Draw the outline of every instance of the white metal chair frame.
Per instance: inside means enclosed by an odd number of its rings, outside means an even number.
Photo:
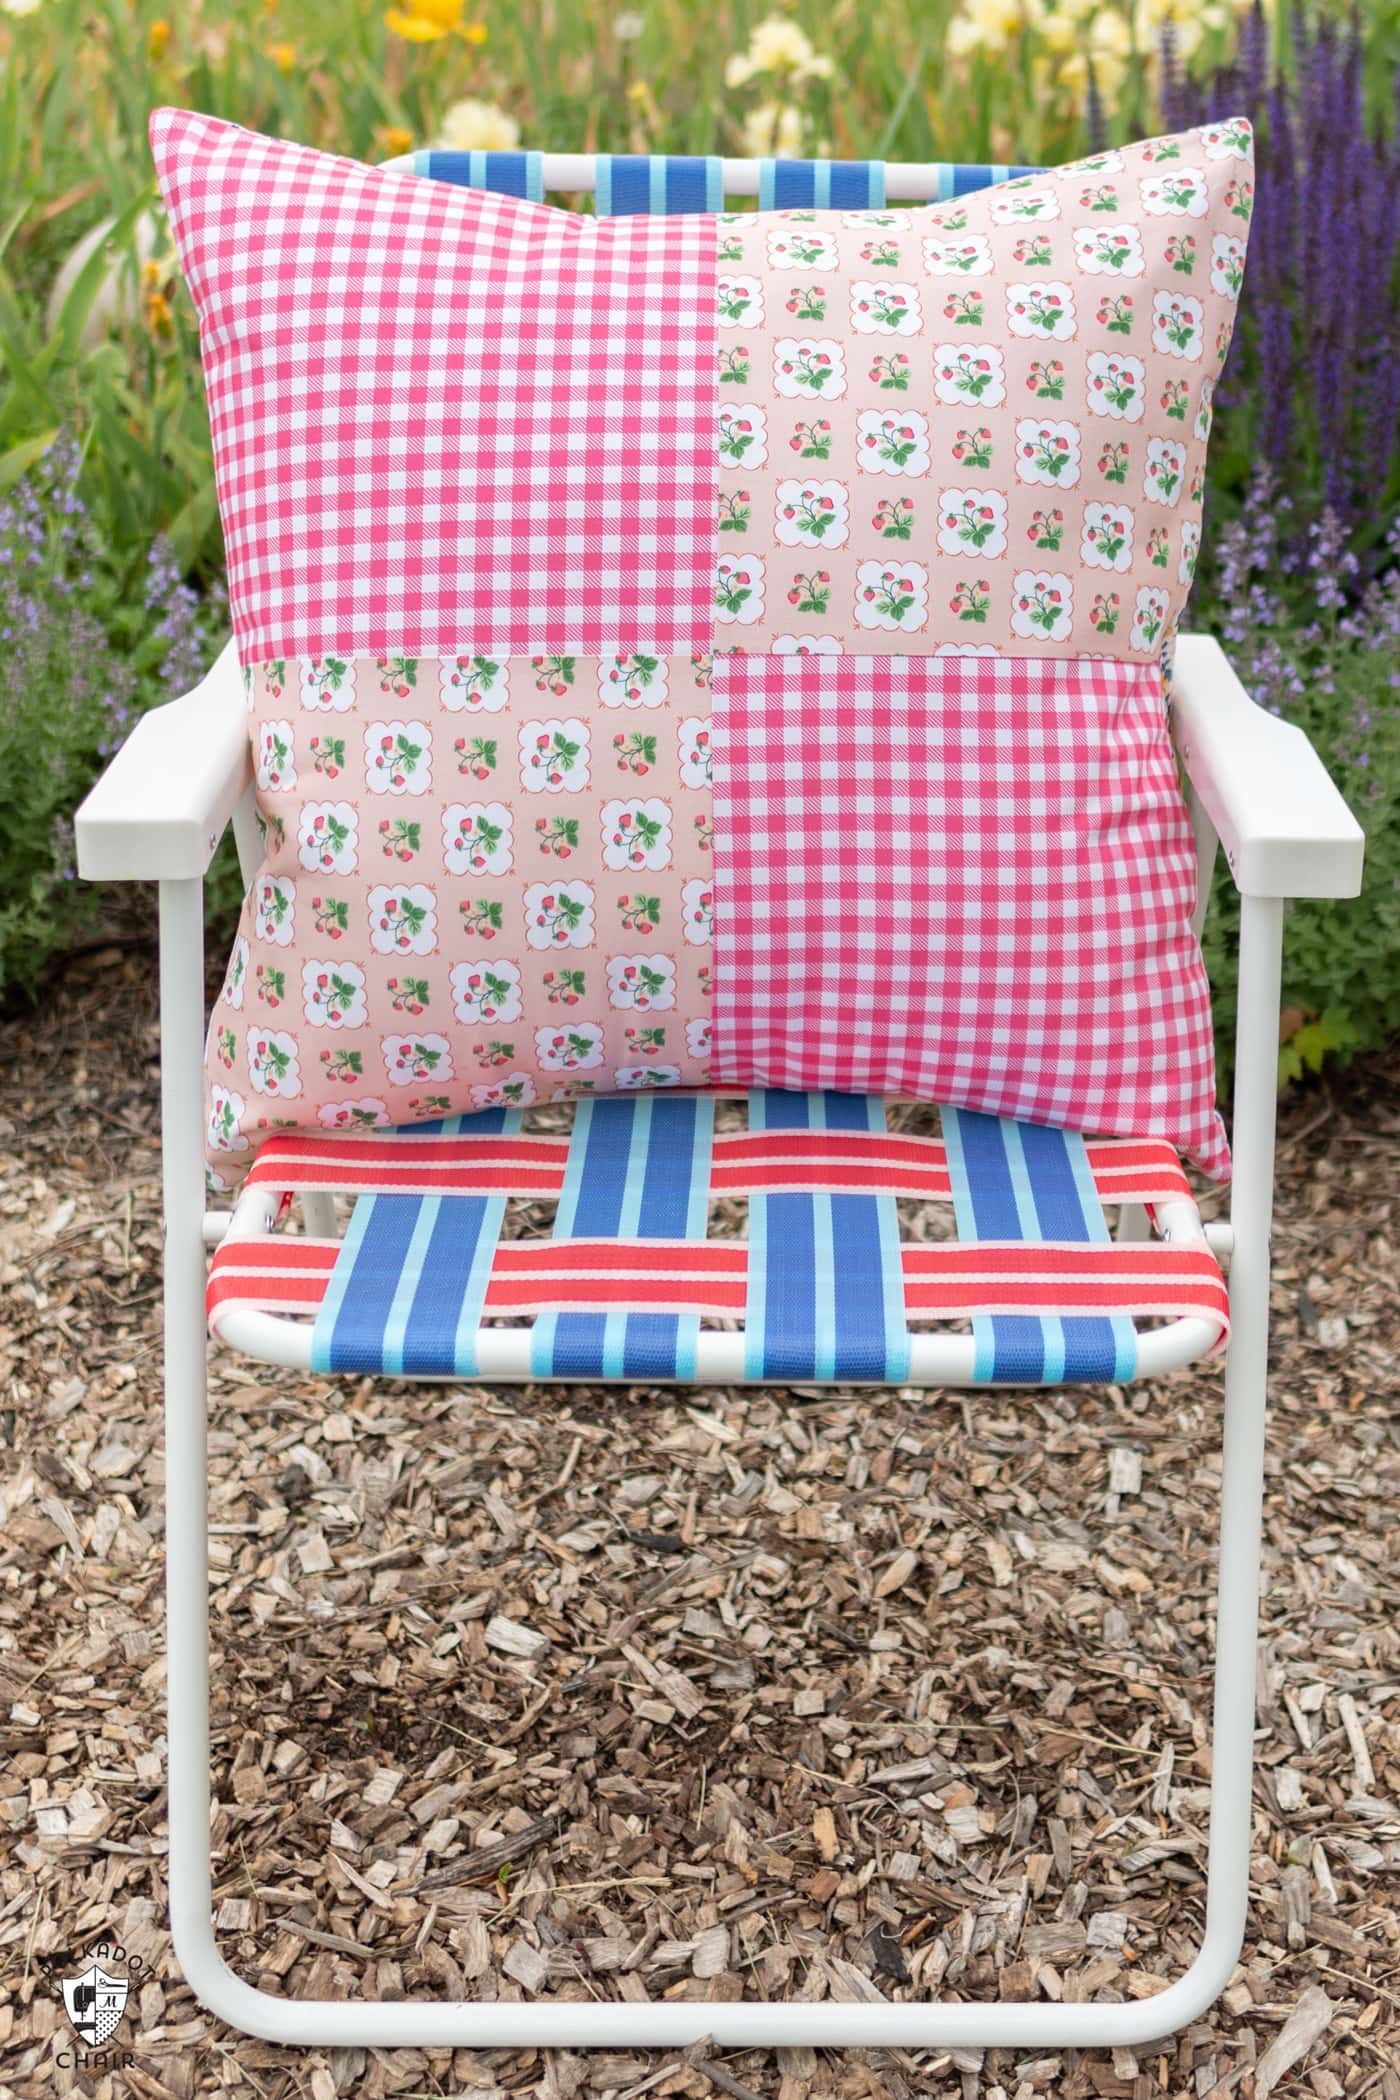
[[[211,1921],[205,1248],[229,1230],[229,1213],[206,1216],[203,1165],[203,878],[226,826],[233,822],[246,878],[259,862],[244,695],[231,643],[196,689],[142,719],[77,815],[79,870],[89,880],[155,880],[159,885],[163,1137],[170,1910],[175,1954],[198,1999],[232,2026],[276,2042],[308,2046],[681,2048],[705,2035],[724,2047],[1132,2047],[1176,2031],[1201,2015],[1224,1988],[1242,1948],[1248,1902],[1256,1632],[1264,1451],[1271,1217],[1283,910],[1286,898],[1355,896],[1360,888],[1363,836],[1304,734],[1254,705],[1213,639],[1187,635],[1178,644],[1172,720],[1198,849],[1199,923],[1219,841],[1241,896],[1232,1183],[1228,1225],[1209,1228],[1210,1243],[1228,1260],[1231,1337],[1226,1361],[1206,1933],[1190,1969],[1160,1995],[1125,2003],[581,2003],[303,2000],[277,1997],[246,1984],[223,1960]],[[549,190],[591,190],[596,166],[589,156],[545,156],[542,179]],[[890,165],[886,194],[915,201],[937,195],[935,169]],[[726,194],[758,195],[758,162],[725,161]],[[526,1368],[503,1361],[494,1376],[523,1378]]]

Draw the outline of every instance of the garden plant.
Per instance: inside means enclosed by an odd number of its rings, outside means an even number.
[[[31,992],[52,958],[89,930],[96,904],[73,874],[66,817],[135,713],[186,688],[224,626],[220,540],[195,329],[151,182],[145,122],[153,105],[176,102],[374,161],[426,144],[1041,161],[1243,109],[1259,129],[1258,194],[1240,329],[1219,395],[1193,624],[1221,635],[1257,700],[1305,726],[1371,835],[1362,908],[1300,905],[1289,924],[1282,1077],[1387,1039],[1400,1014],[1400,141],[1400,7],[1379,0],[1354,19],[1328,6],[1235,9],[1217,0],[981,0],[781,13],[728,5],[701,15],[682,0],[609,14],[565,0],[552,13],[548,66],[523,10],[436,0],[287,11],[228,0],[168,20],[147,0],[0,0],[0,741],[12,787],[0,827],[0,992]],[[1229,893],[1221,886],[1207,936],[1227,1057],[1233,949]],[[238,896],[232,862],[222,862],[210,896],[225,921]]]

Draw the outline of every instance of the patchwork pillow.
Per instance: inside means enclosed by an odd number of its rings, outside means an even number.
[[[1218,1176],[1229,1164],[1213,1094],[1208,990],[1192,933],[1193,855],[1166,728],[1162,667],[1195,564],[1211,392],[1229,341],[1250,207],[1250,130],[1241,120],[1123,150],[931,208],[597,219],[354,164],[170,109],[151,126],[161,184],[200,321],[236,637],[245,672],[264,848],[209,1036],[210,1161],[227,1185],[269,1127],[353,1128],[628,1087],[768,1084],[901,1094],[1110,1134],[1166,1136]]]

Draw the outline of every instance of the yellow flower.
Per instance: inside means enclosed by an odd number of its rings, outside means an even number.
[[[1100,98],[1105,102],[1111,102],[1124,82],[1127,70],[1127,60],[1108,49],[1094,52],[1092,72]],[[1079,108],[1087,102],[1090,60],[1081,50],[1068,55],[1061,63],[1057,77],[1059,85],[1067,91]]]
[[[945,52],[948,57],[956,59],[969,56],[983,46],[984,38],[980,29],[966,15],[954,15],[949,22],[945,37]]]
[[[173,313],[163,287],[163,270],[155,260],[148,260],[143,264],[141,274],[141,310],[144,323],[152,337],[169,338],[173,332]]]
[[[1229,18],[1224,7],[1211,0],[1204,4],[1199,0],[1137,0],[1135,26],[1139,50],[1154,60],[1159,54],[1164,26],[1170,23],[1174,49],[1180,59],[1189,60],[1198,50],[1206,33],[1222,31],[1228,26]]]
[[[484,24],[464,24],[462,20],[464,0],[404,0],[402,7],[393,7],[385,14],[386,25],[391,32],[408,41],[423,43],[437,41],[449,35],[458,35],[468,42],[478,44],[485,42],[488,33]]]
[[[14,17],[26,16],[37,12],[41,0],[0,0],[0,10]]]
[[[1089,41],[1091,53],[1096,62],[1106,58],[1125,58],[1131,53],[1133,41],[1129,24],[1123,15],[1111,9],[1103,9],[1093,18],[1089,31]]]
[[[1052,10],[1045,5],[1045,0],[1027,0],[1025,12],[1027,22],[1037,33],[1044,50],[1059,56],[1076,48],[1078,38],[1075,20],[1068,8],[1062,5]]]
[[[437,143],[447,149],[461,151],[512,151],[519,148],[521,133],[517,120],[494,104],[468,97],[453,103],[444,114]]]
[[[1074,51],[1065,58],[1057,73],[1057,83],[1071,96],[1077,107],[1082,106],[1087,94],[1089,67],[1087,59],[1081,51]]]
[[[163,19],[157,19],[150,24],[148,32],[148,54],[152,63],[159,63],[164,56],[171,36],[171,24]]]
[[[282,41],[271,44],[266,49],[266,55],[283,75],[289,75],[295,70],[297,59],[296,48],[289,42]]]
[[[1022,0],[963,0],[969,11],[976,19],[984,21],[990,30],[1008,37],[1017,33],[1023,25],[1024,15]]]
[[[800,155],[802,148],[802,118],[800,110],[793,105],[768,102],[753,108],[744,122],[741,135],[744,154],[757,158],[791,158]]]
[[[953,16],[947,29],[946,50],[952,57],[963,57],[981,49],[991,55],[1001,54],[1025,25],[1026,18],[1019,0],[964,0],[961,12]]]
[[[649,83],[644,79],[637,79],[628,84],[625,93],[635,118],[634,139],[637,143],[637,150],[643,150],[644,134],[658,131],[662,123],[662,117]]]
[[[408,153],[413,147],[413,132],[401,126],[384,126],[379,133],[379,140],[386,158],[395,158]]]
[[[747,52],[731,57],[725,68],[726,85],[740,88],[761,73],[776,73],[793,81],[830,77],[832,70],[831,58],[817,55],[809,39],[798,23],[773,14],[757,26],[752,34]]]

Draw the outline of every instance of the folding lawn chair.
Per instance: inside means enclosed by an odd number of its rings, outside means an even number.
[[[1283,900],[1357,894],[1363,838],[1303,733],[1254,706],[1213,640],[1192,635],[1178,646],[1172,714],[1197,845],[1200,919],[1219,840],[1242,898],[1232,1181],[1228,1222],[1203,1226],[1175,1156],[1164,1144],[1096,1143],[982,1117],[948,1118],[945,1144],[887,1132],[881,1103],[843,1096],[753,1095],[747,1132],[712,1132],[705,1099],[652,1093],[579,1105],[572,1137],[521,1130],[519,1116],[495,1109],[442,1126],[351,1141],[271,1137],[233,1210],[206,1214],[202,1160],[203,876],[230,820],[249,878],[258,861],[244,697],[231,645],[196,690],[143,718],[76,818],[81,873],[90,879],[159,882],[164,1135],[170,1891],[175,1952],[199,1999],[234,2026],[286,2044],[679,2047],[707,2033],[723,2046],[1108,2047],[1146,2042],[1199,2018],[1227,1982],[1242,1945],[1248,1895],[1254,1678],[1269,1302],[1269,1253]],[[1228,1324],[1206,1932],[1195,1962],[1161,1995],[1122,2003],[605,2003],[321,2002],[273,1997],[242,1982],[224,1962],[211,1920],[208,1658],[206,1314],[222,1344],[286,1368],[444,1377],[457,1361],[464,1304],[480,1310],[469,1354],[480,1379],[724,1383],[804,1380],[956,1387],[1150,1377],[1204,1355]],[[528,196],[594,190],[600,211],[696,211],[755,194],[763,207],[944,199],[1020,172],[999,168],[432,153],[398,164],[421,175]],[[952,1200],[962,1241],[1055,1240],[1055,1262],[1009,1267],[1000,1311],[960,1333],[929,1329],[958,1241],[900,1245],[896,1196]],[[498,1240],[507,1197],[555,1200],[554,1240]],[[707,1199],[715,1191],[750,1195],[749,1240],[706,1242]],[[1160,1317],[1136,1333],[1123,1307],[1150,1315],[1178,1305],[1185,1278],[1191,1315]],[[350,1224],[338,1241],[336,1193],[356,1196]],[[279,1229],[297,1197],[303,1234]],[[664,1273],[648,1257],[655,1239],[667,1241]]]

